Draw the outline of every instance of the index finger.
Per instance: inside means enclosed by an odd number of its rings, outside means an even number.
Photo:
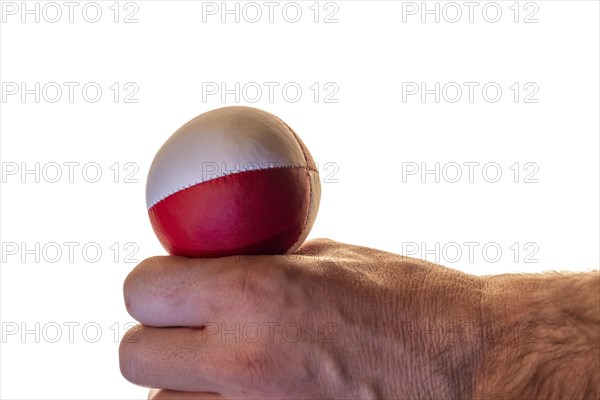
[[[273,301],[281,287],[280,282],[281,269],[274,267],[273,256],[238,256],[210,259],[196,259],[173,256],[160,256],[143,260],[127,277],[124,284],[124,295],[126,307],[131,316],[143,324],[157,327],[176,326],[199,326],[208,321],[227,321],[241,316],[254,317],[259,312],[267,312],[269,303]]]

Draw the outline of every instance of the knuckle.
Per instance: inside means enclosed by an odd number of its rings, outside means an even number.
[[[274,299],[279,299],[285,291],[285,277],[281,263],[275,262],[269,257],[249,265],[243,257],[238,264],[222,275],[223,279],[219,280],[217,291],[228,295],[219,299],[221,306],[243,318],[253,318],[273,314]]]
[[[239,367],[239,371],[243,371],[245,375],[245,384],[249,387],[261,391],[267,389],[269,381],[274,378],[277,373],[274,369],[274,360],[269,356],[269,352],[262,349],[258,346],[254,346],[247,350],[238,352],[237,352],[234,360]]]
[[[266,263],[255,262],[249,263],[246,259],[242,259],[240,264],[228,274],[224,280],[224,284],[243,297],[248,296],[253,296],[262,293],[272,285],[274,268],[272,268]]]
[[[311,257],[317,259],[328,258],[337,253],[340,247],[340,243],[326,238],[317,238],[308,241],[303,244],[296,252],[298,255]]]
[[[310,241],[310,242],[319,244],[324,246],[328,246],[337,244],[337,242],[331,239],[327,238],[316,238]]]

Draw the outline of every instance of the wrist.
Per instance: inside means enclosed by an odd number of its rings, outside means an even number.
[[[392,315],[399,315],[394,331],[399,343],[393,347],[401,350],[396,359],[403,360],[399,371],[395,371],[395,376],[402,374],[409,368],[414,390],[396,390],[395,394],[401,393],[407,398],[471,398],[473,394],[473,377],[480,367],[483,350],[483,342],[481,334],[481,324],[482,278],[422,261],[412,261],[409,266],[410,273],[400,274],[402,278],[398,285],[400,305]]]
[[[549,273],[537,275],[502,275],[485,277],[481,311],[483,346],[480,368],[474,378],[474,398],[502,397],[509,398],[545,398],[549,397],[570,398],[597,398],[600,394],[600,344],[600,279],[598,273],[572,274]]]

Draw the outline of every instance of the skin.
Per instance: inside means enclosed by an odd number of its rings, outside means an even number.
[[[120,345],[120,365],[123,377],[140,386],[164,388],[150,391],[150,399],[318,399],[433,398],[437,399],[498,398],[600,398],[600,277],[599,273],[473,276],[435,264],[382,251],[320,239],[305,243],[295,254],[283,256],[240,256],[217,259],[191,259],[173,256],[149,258],[136,267],[124,282],[124,293],[127,310],[141,324],[128,331]]]

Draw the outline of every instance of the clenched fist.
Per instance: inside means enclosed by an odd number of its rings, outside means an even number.
[[[159,389],[151,392],[151,399],[215,399],[219,398],[326,399],[519,397],[550,395],[585,395],[598,393],[600,332],[594,326],[600,323],[600,309],[592,291],[600,289],[598,274],[476,277],[434,264],[376,250],[327,240],[313,240],[303,245],[295,254],[280,256],[236,256],[217,259],[193,259],[171,256],[149,258],[136,267],[125,281],[124,292],[127,311],[142,324],[128,331],[119,348],[122,375],[135,384]],[[579,287],[564,311],[588,321],[585,336],[563,327],[565,316],[545,306],[540,297],[557,296],[575,286]],[[560,370],[583,371],[577,378],[560,389],[560,375],[548,364],[560,360]],[[544,370],[553,381],[539,375]]]

